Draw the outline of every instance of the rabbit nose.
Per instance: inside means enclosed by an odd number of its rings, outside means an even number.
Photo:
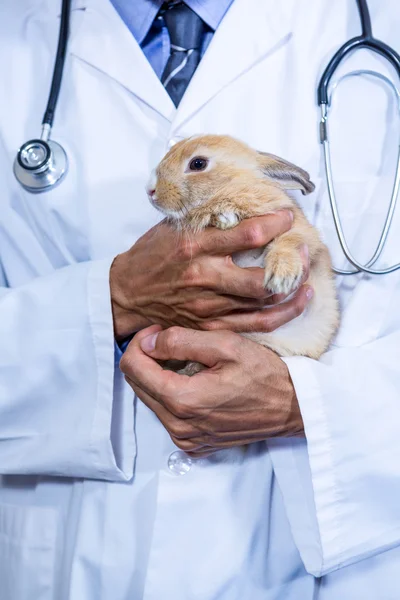
[[[158,208],[158,204],[157,201],[158,199],[156,193],[156,189],[153,187],[149,187],[147,190],[148,197],[151,204],[156,208]]]
[[[153,199],[154,195],[155,195],[157,182],[157,178],[155,170],[153,170],[150,175],[149,179],[146,185],[146,191],[150,199]]]
[[[147,194],[150,200],[153,200],[155,197],[156,191],[155,187],[151,186],[148,186],[146,189]]]

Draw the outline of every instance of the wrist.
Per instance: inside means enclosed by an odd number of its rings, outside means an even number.
[[[283,431],[281,435],[286,437],[293,436],[300,436],[304,437],[304,425],[299,404],[293,382],[291,378],[289,370],[286,364],[281,360],[285,375],[285,404],[287,419],[284,425]]]
[[[269,363],[273,371],[269,373],[267,389],[269,388],[275,397],[274,406],[277,412],[276,417],[276,430],[273,437],[283,437],[304,436],[304,426],[296,391],[287,366],[281,357],[271,352]]]
[[[121,279],[118,269],[118,264],[121,254],[114,259],[111,266],[109,279],[110,287],[110,293],[114,332],[115,339],[118,345],[138,331],[152,324],[143,316],[139,314],[129,306],[127,299],[120,281]]]

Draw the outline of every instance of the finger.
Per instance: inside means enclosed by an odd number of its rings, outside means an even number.
[[[230,259],[230,262],[226,261],[223,267],[216,273],[217,277],[213,286],[214,291],[228,295],[261,300],[271,296],[264,287],[265,269],[257,267],[242,268],[237,266]]]
[[[189,457],[194,459],[207,458],[211,456],[217,452],[217,450],[211,449],[207,450],[206,448],[205,450],[201,450],[192,452],[186,452],[186,453]]]
[[[136,334],[121,359],[120,364],[120,369],[125,375],[131,385],[136,385],[147,392],[158,401],[163,402],[164,397],[173,397],[178,395],[178,390],[185,392],[186,385],[190,378],[185,375],[180,375],[172,371],[165,370],[152,358],[142,351],[140,345],[141,341],[147,337],[153,337],[160,330],[160,326],[152,326]]]
[[[300,288],[291,299],[276,306],[269,307],[263,310],[247,313],[231,314],[212,321],[206,322],[202,324],[202,328],[208,331],[227,330],[240,333],[251,332],[271,332],[302,314],[313,295],[313,291],[311,287],[307,285]]]
[[[186,440],[194,444],[213,447],[217,448],[219,444],[233,442],[244,438],[248,440],[255,441],[267,438],[275,432],[276,428],[274,423],[267,423],[262,431],[259,426],[253,430],[250,426],[245,428],[245,418],[239,422],[237,417],[228,424],[228,430],[219,430],[214,433],[209,433],[211,426],[209,422],[208,427],[204,427],[204,432],[198,425],[195,419],[191,420],[187,427],[174,434],[175,438],[182,441]],[[227,416],[225,412],[219,416],[218,427],[224,422]]]
[[[208,319],[208,320],[229,314],[229,313],[242,310],[258,310],[264,308],[269,301],[269,298],[243,298],[236,296],[225,295],[217,296],[214,292],[210,292],[210,298],[197,298],[191,302],[189,301],[185,307],[188,312],[195,315],[200,318]],[[201,322],[199,324],[201,329]]]
[[[264,307],[267,306],[272,306],[280,304],[286,300],[291,294],[287,294],[282,293],[278,294],[274,294],[266,299]]]
[[[227,294],[253,300],[264,301],[264,305],[276,304],[281,302],[293,293],[294,289],[288,294],[274,294],[272,297],[264,287],[265,270],[261,268],[255,267],[242,268],[237,266],[233,262],[228,267],[219,271],[219,275],[218,288],[224,290]],[[303,246],[300,252],[303,264],[303,272],[297,290],[309,279],[309,266],[308,250],[307,246]],[[270,300],[271,296],[274,300]]]
[[[174,437],[169,431],[172,440],[176,446],[182,450],[187,453],[207,451],[208,455],[210,452],[210,447],[200,441],[193,441],[190,439],[183,439]]]
[[[256,437],[245,437],[238,438],[228,441],[219,442],[214,445],[200,447],[195,450],[185,450],[189,457],[196,458],[205,457],[214,453],[218,451],[235,447],[246,446],[253,443],[262,442],[266,441],[266,436],[261,434]]]
[[[255,430],[220,432],[214,435],[203,433],[196,428],[192,423],[177,417],[171,413],[158,402],[143,390],[132,382],[130,383],[138,397],[148,408],[154,412],[170,435],[172,440],[176,446],[190,455],[191,454],[206,456],[218,450],[240,445],[245,445],[259,441],[263,441],[269,437],[273,437],[274,428],[269,433],[266,431]],[[291,437],[304,437],[304,431],[300,431],[291,435]]]
[[[218,254],[229,255],[238,251],[257,248],[265,246],[277,237],[291,228],[293,220],[293,213],[288,210],[282,210],[273,214],[245,219],[234,228],[224,231],[213,228],[208,228],[202,232],[198,240],[203,252],[207,254]]]
[[[132,388],[136,395],[148,408],[154,412],[166,429],[173,416],[164,406],[149,394],[142,388],[127,376],[125,378],[126,380]]]
[[[143,390],[132,382],[130,382],[137,396],[149,409],[153,411],[169,434],[176,446],[185,451],[198,451],[202,449],[207,445],[200,440],[195,439],[194,433],[191,426],[185,420],[179,419]],[[188,437],[185,437],[185,432],[187,432]]]
[[[126,378],[128,382],[137,396],[158,418],[162,424],[174,439],[179,439],[183,440],[197,437],[198,438],[200,434],[191,425],[189,421],[178,417],[171,412],[167,407],[163,405],[154,398],[134,382],[128,378]],[[192,444],[198,448],[199,444],[197,440]]]
[[[242,446],[246,446],[252,443],[255,443],[259,441],[265,441],[265,439],[260,437],[261,438],[257,440],[253,439],[248,439],[244,438],[235,440],[230,442],[222,443],[215,447],[200,447],[194,450],[185,450],[189,457],[196,459],[197,458],[206,458],[211,455],[221,450]]]
[[[219,450],[225,449],[237,446],[242,446],[257,442],[264,441],[267,437],[265,433],[258,432],[256,435],[249,435],[243,432],[238,432],[237,434],[229,439],[220,440],[213,442],[207,442],[206,438],[177,439],[171,436],[175,444],[183,451],[192,456],[207,455]]]
[[[216,261],[208,260],[204,274],[204,280],[205,284],[216,292],[226,295],[235,296],[260,300],[271,296],[265,288],[264,282],[265,276],[264,268],[254,267],[243,268],[235,265],[231,257],[228,257],[222,263],[221,258],[216,266],[214,263]],[[309,262],[308,247],[304,244],[299,250],[303,264],[302,276],[298,286],[302,285],[308,280],[310,266]],[[279,295],[282,299],[288,296]]]
[[[219,332],[201,331],[177,327],[172,327],[166,330],[152,334],[149,336],[140,338],[140,345],[143,352],[150,356],[159,360],[166,360],[173,359],[183,361],[192,361],[199,362],[209,367],[213,366],[222,360],[232,360],[236,355],[235,351],[240,343],[241,338],[228,332]],[[197,376],[205,376],[204,371]]]
[[[145,337],[160,331],[163,329],[161,325],[155,324],[138,331],[132,339],[129,345],[128,348],[133,341],[137,343],[138,342]]]
[[[259,267],[253,267],[243,268],[238,266],[233,262],[232,257],[228,256],[224,258],[218,257],[209,257],[203,260],[203,269],[201,283],[202,286],[211,290],[218,294],[225,296],[238,296],[244,298],[261,299],[269,297],[271,294],[264,288],[265,270]]]

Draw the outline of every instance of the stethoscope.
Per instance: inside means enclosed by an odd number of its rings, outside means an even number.
[[[361,22],[362,34],[347,41],[336,53],[332,58],[325,70],[318,85],[318,103],[321,109],[320,134],[320,139],[324,149],[325,168],[329,198],[334,222],[341,248],[348,261],[356,268],[352,270],[345,270],[334,268],[335,272],[341,275],[351,275],[361,272],[377,275],[390,273],[400,268],[400,263],[384,269],[371,269],[381,255],[387,240],[397,201],[400,184],[400,144],[392,193],[385,221],[379,241],[373,255],[367,263],[363,265],[354,257],[350,250],[345,237],[340,217],[333,183],[332,168],[327,126],[329,109],[332,105],[333,94],[341,81],[353,76],[366,75],[377,78],[387,83],[395,94],[400,117],[400,93],[390,79],[378,72],[367,70],[357,70],[348,73],[335,82],[330,95],[328,95],[328,87],[334,73],[343,59],[351,52],[358,49],[367,48],[381,55],[391,63],[400,77],[400,57],[398,53],[386,44],[375,39],[372,34],[371,20],[366,0],[356,0]]]
[[[351,253],[345,237],[339,214],[333,182],[327,123],[334,93],[340,81],[353,76],[366,75],[377,78],[387,83],[395,94],[400,116],[400,92],[386,76],[372,70],[359,70],[348,73],[340,78],[329,90],[329,85],[333,75],[343,59],[350,53],[358,49],[367,48],[383,56],[393,65],[400,78],[400,56],[394,49],[373,37],[369,10],[366,0],[356,0],[362,28],[362,33],[346,42],[334,55],[325,70],[318,85],[318,103],[321,109],[320,140],[323,145],[328,193],[334,222],[340,244],[346,258],[355,268],[351,270],[334,269],[337,274],[350,275],[361,272],[380,275],[390,273],[400,268],[400,263],[384,269],[371,269],[381,255],[387,240],[397,201],[400,184],[400,145],[393,189],[387,214],[378,245],[371,259],[365,264],[361,264]],[[41,138],[27,141],[19,149],[14,164],[14,172],[17,179],[24,189],[32,193],[39,193],[47,191],[59,184],[66,175],[68,167],[67,154],[61,145],[51,140],[50,136],[60,89],[66,53],[70,15],[70,0],[62,0],[62,9],[57,51],[48,103],[43,117]]]
[[[61,145],[50,139],[61,83],[65,60],[67,46],[71,0],[62,0],[62,9],[57,51],[48,101],[42,122],[42,131],[40,139],[32,139],[26,142],[20,147],[14,162],[14,175],[23,188],[32,193],[40,193],[50,190],[60,183],[67,173],[68,167],[68,160],[66,152]]]

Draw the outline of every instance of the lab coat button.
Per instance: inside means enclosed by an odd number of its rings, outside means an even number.
[[[183,475],[189,472],[192,466],[192,460],[185,452],[181,451],[175,451],[169,456],[168,463],[168,468],[171,473],[178,476]]]

